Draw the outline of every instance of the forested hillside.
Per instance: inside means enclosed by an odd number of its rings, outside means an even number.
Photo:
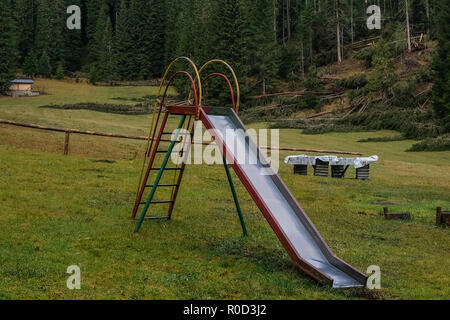
[[[250,78],[249,82],[253,87],[265,80],[268,89],[275,87],[279,81],[303,76],[312,65],[318,66],[345,59],[352,43],[384,34],[397,33],[397,38],[407,44],[406,15],[409,11],[409,30],[410,36],[433,33],[435,0],[409,0],[409,10],[406,10],[405,0],[358,1],[354,0],[143,0],[1,0],[2,8],[2,36],[11,47],[8,51],[11,63],[28,75],[56,75],[59,66],[70,72],[81,70],[93,73],[98,80],[112,79],[127,80],[159,77],[165,65],[175,56],[186,55],[199,62],[216,57],[230,61],[240,73],[241,77]],[[69,30],[66,25],[66,8],[73,4],[80,6],[82,13],[82,30]],[[382,8],[382,30],[368,30],[366,23],[369,16],[365,11],[370,4],[378,4]]]
[[[342,64],[353,59],[365,61],[367,69],[359,78],[343,79],[338,74],[336,86],[347,90],[345,96],[365,110],[376,103],[390,106],[408,101],[404,99],[408,92],[413,92],[422,84],[438,81],[433,99],[436,112],[429,116],[448,122],[449,107],[448,66],[450,4],[445,0],[0,0],[0,85],[4,91],[13,75],[20,73],[24,75],[61,78],[65,76],[86,77],[93,83],[110,83],[114,81],[154,79],[160,77],[169,60],[181,55],[191,57],[199,64],[213,58],[221,58],[231,63],[238,73],[245,97],[279,92],[306,90],[306,95],[294,103],[294,111],[306,106],[323,112],[316,93],[324,91],[317,70],[333,63]],[[414,70],[416,83],[402,84],[409,73],[394,77],[393,71],[397,65],[408,63],[408,53],[428,49],[427,55],[435,58],[433,69],[427,61]],[[81,30],[69,30],[66,25],[68,6],[74,4],[81,8]],[[369,29],[367,7],[377,5],[381,10],[381,29]],[[409,107],[430,105],[431,87],[421,99],[412,101]],[[433,136],[448,132],[448,127],[442,127],[440,122],[438,129],[428,130],[423,136]],[[436,40],[439,40],[438,54],[434,55],[434,51]],[[251,107],[257,104],[248,101],[244,106]],[[391,87],[400,83],[396,93]]]

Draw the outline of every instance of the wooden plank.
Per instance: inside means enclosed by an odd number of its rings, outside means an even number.
[[[23,127],[44,130],[48,131],[61,132],[66,132],[78,134],[89,135],[120,138],[128,139],[141,140],[148,140],[148,137],[127,135],[110,133],[106,133],[91,131],[86,131],[77,129],[63,128],[48,126],[37,125],[35,124],[21,123],[8,120],[0,119],[0,124],[6,124],[10,125]]]
[[[294,165],[294,174],[305,175],[309,174],[308,173],[308,166],[306,165]]]
[[[444,224],[450,226],[450,212],[444,212],[442,213],[441,222],[442,220],[441,224]]]
[[[328,177],[329,175],[329,164],[328,162],[324,162],[318,159],[317,161],[316,159],[316,164],[314,167],[314,175],[317,176],[324,177]]]
[[[386,206],[386,208],[384,208],[384,215],[385,219],[390,220],[411,220],[411,213],[408,212],[394,213],[389,212],[389,210]]]
[[[342,165],[338,165],[336,166],[331,166],[332,177],[335,178],[344,178],[345,173],[346,171],[344,166]]]
[[[361,180],[369,180],[370,178],[370,165],[368,165],[362,168],[356,169],[356,179]]]
[[[388,220],[411,220],[411,214],[409,213],[387,213],[386,215],[385,213],[385,218]]]
[[[302,152],[321,153],[339,154],[348,155],[353,155],[362,156],[362,153],[349,152],[332,150],[324,150],[314,149],[296,148],[280,147],[260,146],[261,149],[267,149],[283,151],[295,151]]]

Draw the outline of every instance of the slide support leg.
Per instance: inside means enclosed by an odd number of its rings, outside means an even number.
[[[242,228],[244,237],[247,237],[248,235],[245,223],[240,205],[238,199],[234,184],[232,180],[232,177],[226,159],[225,155],[223,158],[224,165],[228,180],[232,193],[233,197],[236,207],[240,221]]]

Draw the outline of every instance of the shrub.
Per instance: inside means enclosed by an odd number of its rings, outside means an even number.
[[[64,79],[65,74],[65,70],[62,62],[59,62],[57,66],[56,72],[55,74],[55,78],[60,80]]]
[[[356,75],[348,78],[342,79],[337,80],[334,82],[337,87],[343,89],[358,89],[364,87],[367,83],[367,79],[365,75],[361,74],[362,75]]]
[[[148,104],[125,105],[121,104],[107,104],[85,103],[80,103],[76,104],[56,105],[49,105],[41,106],[41,108],[63,109],[66,110],[88,110],[108,113],[121,114],[137,115],[144,114],[148,114],[152,112],[152,111]]]
[[[45,77],[49,77],[51,73],[51,69],[50,60],[46,50],[44,50],[38,62],[38,74],[41,76]]]
[[[406,138],[400,135],[396,136],[381,137],[373,138],[369,138],[360,140],[357,142],[364,143],[383,142],[388,142],[401,141],[406,140]]]
[[[446,134],[433,138],[429,138],[424,140],[419,143],[413,145],[408,151],[416,152],[421,151],[450,151],[450,134]]]
[[[406,85],[402,84],[397,84],[392,87],[391,95],[392,95],[390,99],[389,104],[394,107],[401,108],[405,107],[408,108],[412,108],[417,106],[418,101],[414,94],[415,86],[414,81],[409,81]]]
[[[416,79],[417,79],[418,82],[428,83],[433,81],[434,79],[434,72],[432,68],[428,65],[425,67],[420,69]]]
[[[375,51],[374,47],[367,47],[354,54],[354,57],[355,59],[365,61],[366,67],[371,67],[372,65],[372,61]]]

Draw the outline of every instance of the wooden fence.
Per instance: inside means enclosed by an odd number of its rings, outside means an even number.
[[[50,126],[45,126],[33,124],[15,122],[15,121],[0,119],[0,124],[3,124],[28,128],[48,131],[59,132],[65,133],[64,152],[64,156],[69,154],[70,135],[73,134],[88,135],[97,136],[126,139],[147,141],[150,138],[143,136],[138,136],[119,134],[111,133],[107,133],[92,131],[86,131],[77,129],[67,128],[62,128]],[[307,149],[303,148],[272,147],[270,146],[260,146],[260,148],[273,150],[284,151],[306,152],[315,153],[324,153],[335,154],[350,155],[361,156],[361,153],[330,150]],[[196,144],[209,145],[209,143],[205,143],[193,142]],[[161,139],[161,141],[166,142],[172,142],[168,139]]]

